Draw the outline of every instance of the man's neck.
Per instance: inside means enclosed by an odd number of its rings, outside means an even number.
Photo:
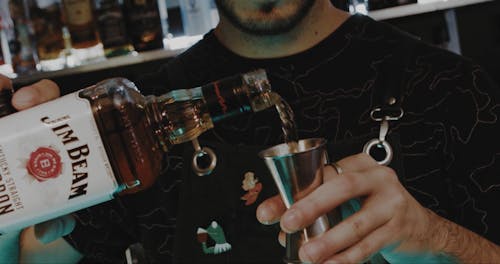
[[[349,14],[337,9],[331,5],[330,1],[316,1],[307,15],[303,18],[299,24],[290,31],[286,33],[277,35],[255,35],[246,33],[235,27],[222,15],[220,21],[215,30],[215,34],[219,41],[230,50],[239,55],[244,57],[257,59],[262,58],[277,58],[295,54],[306,50],[314,46],[323,40],[338,28],[349,16]]]

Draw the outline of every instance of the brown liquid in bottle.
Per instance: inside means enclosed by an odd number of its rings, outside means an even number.
[[[119,194],[133,193],[147,188],[151,186],[160,173],[162,156],[163,153],[155,141],[155,137],[150,121],[146,115],[144,104],[128,102],[122,102],[116,103],[118,98],[107,95],[90,100],[97,125],[116,178],[124,184],[131,187],[140,182],[140,185],[134,188],[124,190]],[[139,97],[141,95],[137,92],[128,95]]]
[[[83,48],[88,48],[97,45],[99,41],[97,30],[94,19],[93,8],[93,3],[89,0],[63,0],[64,16],[71,38],[71,46],[78,49]]]

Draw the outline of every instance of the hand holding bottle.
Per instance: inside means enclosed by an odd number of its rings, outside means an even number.
[[[0,181],[0,195],[4,195],[4,201],[0,201],[0,233],[9,233],[60,216],[113,199],[117,195],[124,195],[142,190],[151,186],[160,173],[163,156],[173,145],[193,141],[197,151],[204,154],[205,150],[195,141],[200,134],[213,127],[214,123],[228,117],[247,112],[255,112],[273,106],[276,99],[272,92],[264,69],[232,76],[202,86],[184,90],[173,90],[161,96],[143,96],[133,82],[123,78],[112,78],[56,99],[60,95],[56,83],[46,80],[19,89],[13,96],[13,104],[18,110],[38,105],[34,108],[6,116],[0,120],[0,166],[5,173]],[[202,170],[202,175],[214,168],[193,166]],[[5,87],[11,87],[9,80],[4,80]],[[9,102],[9,92],[3,102]],[[193,165],[196,161],[198,155],[193,157]]]

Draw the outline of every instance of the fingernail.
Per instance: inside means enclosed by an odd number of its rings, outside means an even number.
[[[279,222],[279,219],[275,219],[275,220],[262,221],[261,223],[265,225],[271,225],[275,224]]]
[[[279,222],[280,219],[275,217],[274,211],[273,209],[266,206],[259,206],[256,214],[258,221],[265,225],[271,225],[276,223]]]
[[[291,233],[298,231],[301,227],[299,224],[301,219],[300,214],[297,210],[293,209],[289,209],[283,216],[281,222],[281,226],[284,232]]]

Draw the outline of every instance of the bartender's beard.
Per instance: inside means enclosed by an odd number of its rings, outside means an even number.
[[[255,35],[275,35],[288,32],[296,26],[308,13],[316,0],[215,0],[220,14],[225,17],[237,28],[244,32]]]

